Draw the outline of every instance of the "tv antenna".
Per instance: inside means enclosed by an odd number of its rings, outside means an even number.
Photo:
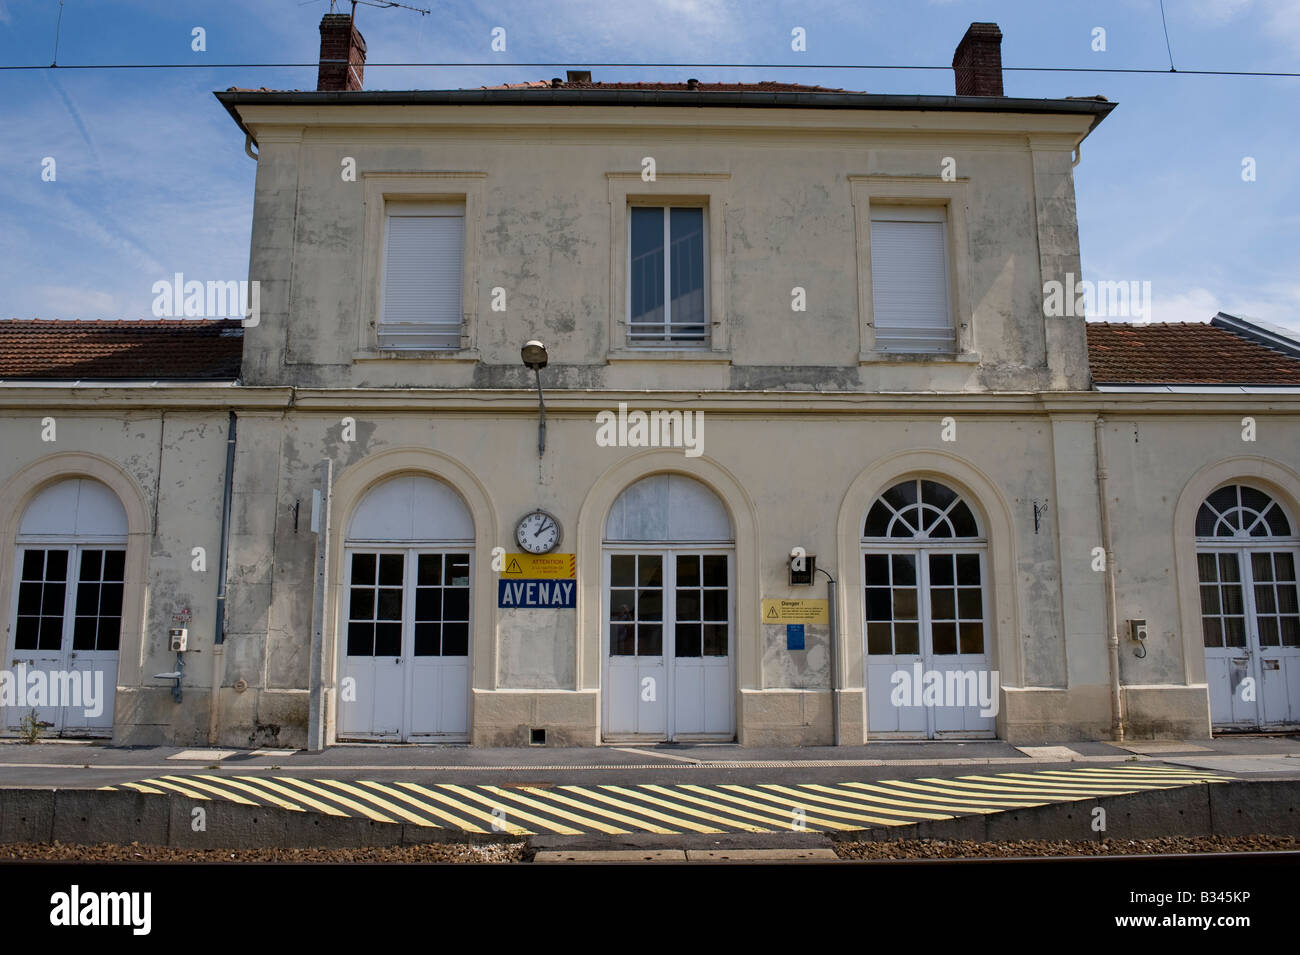
[[[394,8],[407,9],[418,13],[422,16],[432,13],[429,9],[421,8],[390,0],[351,0],[352,9],[351,14],[353,20],[355,20],[355,9],[358,4],[366,5],[383,9]],[[333,13],[339,0],[330,0],[330,12]]]

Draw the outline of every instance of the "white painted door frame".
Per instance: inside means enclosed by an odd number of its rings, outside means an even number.
[[[101,711],[96,717],[88,715],[86,707],[72,708],[65,705],[36,707],[6,706],[5,729],[20,732],[20,721],[35,709],[39,720],[55,735],[65,735],[111,737],[120,652],[120,628],[118,650],[76,650],[74,646],[77,594],[81,580],[81,554],[86,550],[121,551],[125,557],[126,541],[119,537],[78,536],[74,539],[33,535],[22,537],[15,548],[14,573],[11,582],[11,605],[5,661],[17,679],[17,666],[24,665],[27,673],[42,671],[49,677],[52,672],[77,673],[103,673]],[[16,647],[20,589],[25,555],[27,551],[64,551],[67,555],[61,623],[60,645],[58,649],[20,649]]]
[[[1274,582],[1257,580],[1252,556],[1286,554],[1291,556],[1293,569],[1300,570],[1300,549],[1284,538],[1227,539],[1209,538],[1197,542],[1197,555],[1215,555],[1217,597],[1222,615],[1222,562],[1219,555],[1228,555],[1236,561],[1238,584],[1241,590],[1245,646],[1228,646],[1226,633],[1222,634],[1224,646],[1205,646],[1213,728],[1225,730],[1282,729],[1300,724],[1300,647],[1266,646],[1261,643],[1259,606],[1255,585]],[[1200,578],[1198,561],[1198,593],[1207,585]],[[1254,690],[1249,695],[1244,691],[1247,685]],[[1204,603],[1198,612],[1204,613]]]
[[[987,543],[981,539],[930,540],[922,542],[902,537],[896,545],[883,541],[861,544],[859,560],[862,573],[859,599],[861,606],[864,682],[868,690],[868,734],[870,738],[927,739],[945,738],[972,739],[996,738],[995,716],[978,716],[978,708],[966,707],[953,715],[961,726],[951,726],[952,720],[940,720],[940,714],[931,706],[902,708],[918,712],[899,714],[899,728],[887,729],[872,725],[871,713],[884,713],[894,691],[893,674],[901,670],[913,675],[915,663],[920,662],[923,673],[953,671],[992,671],[993,636],[989,623],[989,565]],[[933,647],[933,625],[931,603],[930,554],[975,554],[979,557],[983,652],[979,654],[935,654]],[[917,598],[918,654],[869,654],[866,629],[870,622],[867,604],[865,558],[869,555],[908,555],[915,557]]]
[[[403,542],[391,545],[366,543],[346,544],[343,561],[344,586],[338,638],[340,679],[356,678],[365,667],[366,656],[350,657],[347,652],[349,620],[351,616],[353,557],[358,554],[399,554],[403,557],[400,655],[394,658],[371,655],[371,677],[368,689],[358,679],[356,691],[372,693],[369,720],[362,719],[355,711],[348,729],[341,712],[336,737],[342,739],[443,742],[463,742],[469,739],[471,661],[473,642],[473,544],[440,542],[420,543]],[[418,562],[422,555],[464,554],[468,562],[467,655],[451,657],[415,654],[416,602],[418,585]],[[432,680],[437,687],[433,701],[433,726],[421,725],[424,714],[417,713],[417,703],[427,703],[416,683],[419,676]],[[388,716],[378,716],[381,693],[377,679],[386,675],[389,687],[400,693],[400,701],[389,700]],[[463,708],[458,702],[445,700],[444,695],[463,691]],[[340,709],[346,705],[340,686]],[[384,725],[374,726],[377,719],[386,719]],[[357,727],[369,722],[370,731]],[[362,705],[360,697],[352,705]]]
[[[604,741],[734,740],[736,735],[735,694],[736,627],[735,622],[735,547],[729,544],[647,542],[611,544],[603,546],[601,589],[602,720]],[[722,555],[727,557],[727,581],[728,647],[726,657],[676,657],[676,627],[677,557],[691,555]],[[642,589],[638,584],[628,588],[612,588],[611,557],[616,556],[658,556],[662,559],[661,657],[617,656],[611,654],[611,630],[610,601],[612,589]],[[727,727],[717,732],[698,732],[691,729],[679,709],[680,686],[694,675],[701,683],[702,696],[706,701],[720,695],[725,700]],[[629,730],[618,726],[621,713],[634,712],[636,727]],[[652,688],[654,693],[653,707],[646,706],[645,694]],[[708,722],[708,712],[700,714],[698,726]],[[690,669],[700,669],[700,674],[687,674]],[[633,701],[626,699],[628,693],[636,694]]]

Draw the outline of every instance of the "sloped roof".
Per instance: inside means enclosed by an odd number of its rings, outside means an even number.
[[[242,326],[239,320],[62,321],[37,319],[0,321],[0,379],[55,380],[234,380],[239,377],[242,357]]]
[[[1088,355],[1095,384],[1252,385],[1300,386],[1300,360],[1245,338],[1226,329],[1199,323],[1168,323],[1134,324],[1102,322],[1087,322]]]
[[[774,81],[744,82],[656,82],[612,82],[563,80],[558,82],[542,80],[519,83],[479,87],[486,90],[521,89],[614,90],[714,92],[788,92],[841,93],[847,91],[841,88],[831,88],[815,85]]]
[[[237,380],[240,374],[243,333],[239,320],[173,320],[139,321],[84,321],[18,320],[0,321],[0,380]],[[1090,322],[1086,325],[1090,364],[1096,385],[1249,385],[1300,386],[1300,360],[1223,328],[1201,323],[1137,324]]]

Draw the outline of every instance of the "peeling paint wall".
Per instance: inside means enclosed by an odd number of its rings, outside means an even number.
[[[1088,387],[1083,321],[1043,318],[1043,281],[1079,272],[1070,149],[1089,121],[1080,117],[1034,130],[1041,117],[1008,117],[947,132],[921,127],[901,133],[886,114],[861,113],[825,129],[828,120],[795,110],[788,125],[757,129],[743,110],[606,114],[608,126],[592,128],[584,109],[505,110],[477,107],[424,111],[419,120],[376,126],[378,112],[302,113],[291,126],[283,109],[262,114],[253,106],[246,111],[260,144],[250,276],[262,279],[262,323],[247,332],[245,374],[248,383],[333,387],[509,387],[521,384],[517,349],[529,338],[542,338],[550,351],[549,383],[555,388],[695,388],[748,390],[1023,391]],[[969,255],[969,320],[978,362],[958,363],[903,357],[860,363],[858,246],[849,176],[876,176],[937,183],[946,157],[968,185],[964,243]],[[627,254],[616,237],[611,250],[612,215],[608,176],[638,172],[645,156],[654,157],[659,176],[720,176],[725,191],[708,204],[708,230],[722,233],[724,291],[713,362],[609,362],[618,255]],[[367,228],[367,177],[430,174],[481,176],[483,202],[469,211],[465,307],[479,363],[430,358],[355,361],[377,313],[368,292],[381,238]],[[628,193],[698,199],[698,187],[636,181]],[[431,181],[426,192],[453,197],[464,187]],[[806,289],[807,311],[791,311],[792,288]],[[357,181],[343,179],[343,159],[356,160]],[[494,288],[505,291],[506,311],[491,310]]]
[[[115,396],[103,393],[96,399],[86,396],[80,409],[7,410],[0,424],[0,485],[30,495],[36,488],[19,486],[24,470],[58,455],[97,461],[120,474],[124,488],[145,501],[144,525],[130,528],[146,549],[146,574],[140,585],[140,618],[123,620],[114,715],[114,742],[126,744],[202,744],[207,742],[212,651],[215,629],[226,430],[225,412],[177,410],[108,410],[91,406],[113,405]],[[189,609],[189,644],[181,704],[171,698],[171,682],[153,678],[153,674],[175,670],[177,656],[167,648],[168,629],[179,624],[172,617]],[[12,639],[12,581],[0,585],[0,618],[7,649]],[[47,414],[57,421],[56,441],[41,441],[41,421]],[[197,571],[195,548],[202,548],[206,569]],[[68,478],[82,475],[74,461],[63,472]],[[0,523],[17,519],[17,514],[4,514]],[[12,539],[0,543],[12,552]]]

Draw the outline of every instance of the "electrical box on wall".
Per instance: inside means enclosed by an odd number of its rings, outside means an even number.
[[[177,652],[183,652],[187,650],[187,644],[188,632],[187,628],[171,628],[169,631],[169,650]]]
[[[809,554],[800,559],[792,558],[789,563],[789,582],[791,586],[803,585],[810,586],[814,583],[816,556]],[[801,563],[802,567],[797,569]]]
[[[1132,619],[1129,621],[1130,633],[1130,639],[1134,641],[1145,642],[1148,636],[1148,628],[1146,619]]]

